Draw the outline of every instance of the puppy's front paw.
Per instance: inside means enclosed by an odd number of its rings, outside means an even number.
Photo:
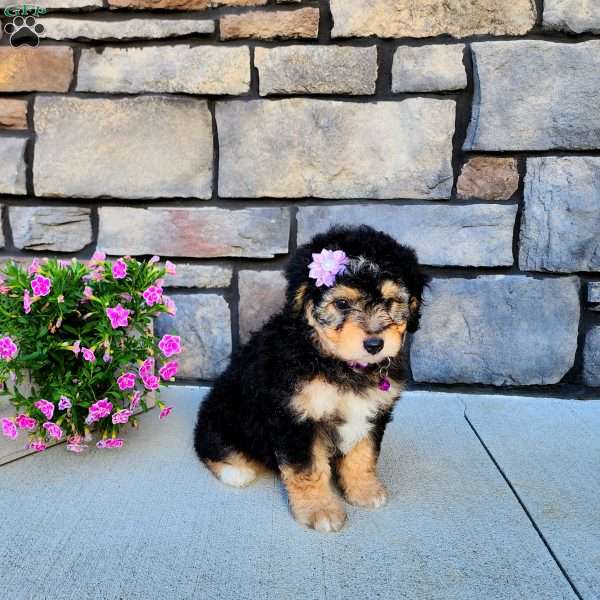
[[[341,503],[336,499],[330,501],[326,504],[309,507],[296,508],[293,512],[296,519],[305,526],[309,527],[321,532],[332,532],[339,531],[343,526],[346,520],[346,513]]]
[[[387,502],[388,498],[388,494],[384,484],[380,482],[377,478],[370,478],[368,479],[358,480],[351,483],[346,483],[344,494],[347,501],[353,505],[370,508],[378,508],[384,506]]]

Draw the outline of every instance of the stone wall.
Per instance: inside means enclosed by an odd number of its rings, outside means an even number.
[[[34,255],[66,254],[88,258],[97,247],[113,255],[164,256],[178,263],[180,272],[168,281],[180,309],[175,320],[187,346],[182,375],[195,379],[214,379],[232,350],[280,306],[284,284],[281,271],[290,250],[333,223],[368,223],[415,247],[433,277],[421,329],[409,350],[416,383],[522,386],[572,384],[600,387],[600,36],[600,4],[591,0],[420,0],[38,0],[49,11],[37,20],[44,26],[39,47],[12,48],[6,33],[0,43],[0,193],[3,255],[29,259]]]

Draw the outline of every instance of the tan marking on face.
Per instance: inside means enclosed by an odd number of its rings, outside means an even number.
[[[336,299],[346,299],[350,301],[357,301],[361,299],[362,295],[360,291],[354,288],[344,285],[337,285],[330,290],[325,296],[325,301],[332,301]]]
[[[341,329],[333,331],[331,330],[326,330],[327,337],[335,344],[338,356],[350,361],[356,354],[358,350],[360,352],[363,346],[363,341],[368,337],[363,328],[351,320],[344,323]]]
[[[369,307],[367,312],[362,304],[362,295],[359,290],[345,285],[337,286],[326,292],[320,304],[316,308],[309,302],[306,308],[306,317],[309,324],[313,329],[315,341],[325,353],[343,360],[376,363],[388,357],[396,356],[404,344],[406,323],[409,316],[408,303],[408,295],[402,284],[387,279],[382,286],[385,292],[393,295],[393,300],[387,305],[381,304]],[[384,346],[381,352],[374,356],[366,352],[363,344],[364,340],[376,334],[384,339]],[[335,307],[335,300],[341,298],[348,300],[352,307],[351,311],[345,312]]]
[[[400,297],[404,292],[404,288],[396,282],[392,280],[385,280],[380,287],[381,294],[383,298],[388,299],[392,299]]]
[[[298,469],[291,465],[281,465],[282,480],[287,490],[291,511],[296,519],[305,526],[325,532],[334,531],[341,529],[346,519],[346,513],[340,500],[333,490],[331,483],[331,468],[330,464],[331,448],[322,438],[317,437],[311,450],[312,458],[310,465],[303,469]]]
[[[390,318],[397,324],[405,321],[409,318],[409,308],[407,304],[392,300],[390,304],[388,309]]]
[[[370,336],[362,327],[352,320],[348,320],[340,329],[325,327],[317,323],[314,319],[310,318],[309,323],[315,332],[317,341],[326,353],[346,361],[379,362],[384,358],[396,356],[402,348],[405,336],[406,323],[400,323],[387,327],[376,334],[384,340],[384,346],[380,354],[374,356],[367,353],[363,345],[364,340]]]
[[[391,318],[397,323],[408,318],[409,306],[408,307],[409,297],[407,289],[401,283],[390,280],[387,280],[382,283],[380,290],[383,297],[387,302],[386,307]]]
[[[314,304],[310,300],[305,307],[305,316],[308,323],[315,333],[315,343],[319,344],[325,353],[330,355],[337,356],[336,348],[337,330],[322,326],[316,321],[313,315]]]
[[[362,439],[346,454],[340,460],[338,466],[339,483],[348,502],[360,506],[375,508],[385,505],[387,499],[386,487],[377,479],[376,468],[378,456],[373,440],[370,436]]]
[[[408,303],[409,299],[409,293],[406,287],[402,282],[391,280],[385,280],[380,286],[380,293],[385,300],[394,300],[402,304]]]
[[[213,475],[226,484],[235,487],[245,487],[254,481],[259,473],[267,471],[265,466],[247,457],[241,453],[233,452],[221,461],[206,461],[206,465]]]
[[[391,328],[396,331],[401,335],[402,335],[406,332],[407,328],[407,323],[405,322],[404,322],[393,325]]]
[[[390,326],[378,335],[384,340],[384,346],[382,352],[383,355],[390,356],[396,356],[402,348],[405,339],[406,331],[406,322],[402,322]]]

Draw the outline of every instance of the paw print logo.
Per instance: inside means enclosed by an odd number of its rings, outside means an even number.
[[[17,47],[25,45],[36,47],[39,45],[39,36],[44,30],[44,26],[36,22],[36,20],[32,15],[25,18],[17,15],[11,23],[7,23],[4,27],[5,33],[9,35],[9,42],[12,47]]]

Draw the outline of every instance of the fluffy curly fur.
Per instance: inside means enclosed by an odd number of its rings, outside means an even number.
[[[274,316],[236,353],[199,410],[195,433],[195,448],[201,460],[222,482],[241,487],[251,482],[262,467],[280,471],[287,489],[293,515],[303,524],[324,531],[340,529],[345,520],[345,510],[330,482],[335,480],[348,502],[374,508],[386,502],[386,490],[376,476],[376,463],[385,429],[405,381],[405,364],[402,349],[406,333],[418,330],[422,292],[428,280],[420,268],[414,251],[385,234],[364,226],[356,228],[334,228],[297,249],[286,270],[288,284],[285,308]],[[312,255],[324,249],[343,250],[351,260],[345,272],[337,277],[334,287],[318,287],[308,276]],[[384,347],[374,355],[366,350],[365,340],[377,338]],[[390,390],[379,389],[383,376],[390,381]],[[352,361],[363,363],[359,368]]]

